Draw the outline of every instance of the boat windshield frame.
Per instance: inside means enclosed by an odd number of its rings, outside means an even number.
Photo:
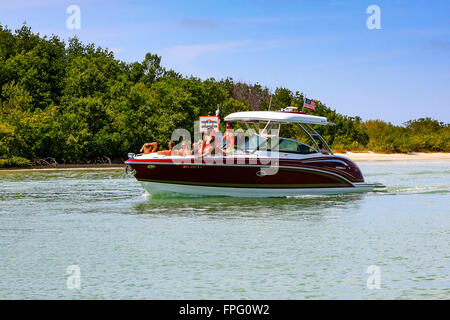
[[[322,150],[314,137],[315,137],[321,142],[323,146],[330,155],[334,155],[330,147],[324,138],[309,124],[301,123],[297,123],[297,124],[302,130],[310,139],[314,144],[317,150]]]

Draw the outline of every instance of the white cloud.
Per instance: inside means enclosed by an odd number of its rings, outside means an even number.
[[[211,73],[205,72],[201,66],[201,58],[207,55],[222,54],[232,54],[244,51],[261,51],[279,47],[288,42],[284,40],[266,40],[262,41],[248,40],[242,40],[240,41],[235,41],[214,43],[186,45],[178,45],[160,50],[157,53],[163,57],[163,64],[168,67],[176,70],[185,74],[193,74],[198,76]]]
[[[243,51],[256,51],[265,50],[278,47],[286,41],[280,40],[267,40],[263,41],[245,40],[240,41],[224,42],[204,44],[184,45],[178,45],[160,50],[158,54],[162,55],[164,61],[164,65],[179,71],[185,74],[194,74],[199,75],[204,73],[202,69],[197,65],[201,57],[206,55],[221,54],[225,53],[230,54]]]
[[[168,58],[179,60],[187,61],[191,61],[202,55],[209,53],[218,52],[227,52],[235,50],[244,47],[248,45],[248,41],[239,41],[237,42],[227,42],[207,44],[189,45],[177,45],[163,50],[164,55]]]
[[[205,54],[214,53],[234,52],[246,49],[257,50],[272,48],[277,47],[281,44],[280,40],[257,41],[243,40],[244,41],[226,42],[205,44],[187,45],[178,45],[164,49],[161,52],[163,56],[169,59],[187,62],[193,62],[197,58]]]

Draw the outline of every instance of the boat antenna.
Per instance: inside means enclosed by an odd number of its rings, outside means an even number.
[[[274,94],[275,94],[277,87],[277,82],[278,84],[277,78],[277,74],[276,71],[274,76],[275,78],[275,82],[274,86],[275,85],[273,93],[270,94],[269,108],[267,109],[270,111],[273,95]]]

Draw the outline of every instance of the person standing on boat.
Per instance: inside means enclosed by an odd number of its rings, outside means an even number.
[[[214,135],[210,137],[209,142],[205,144],[205,147],[200,157],[203,157],[216,154],[216,144],[217,140]]]
[[[201,153],[202,155],[204,152],[206,147],[214,143],[214,147],[219,147],[219,142],[216,138],[215,140],[215,132],[214,128],[208,128],[207,132],[202,144]],[[214,140],[213,138],[214,136]]]
[[[224,141],[226,141],[226,147],[224,151],[225,154],[230,154],[236,151],[235,144],[235,137],[232,124],[231,123],[227,123],[226,126],[226,130],[222,139],[222,143]]]
[[[235,132],[237,133],[236,138],[236,150],[240,150],[243,151],[245,150],[245,146],[246,138],[243,130],[241,129],[239,129]]]

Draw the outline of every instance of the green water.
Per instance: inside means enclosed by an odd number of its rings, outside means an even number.
[[[93,171],[32,171],[0,172],[0,298],[40,299],[116,299],[120,298],[153,299],[301,299],[305,298],[384,299],[450,299],[450,222],[450,162],[360,162],[367,181],[386,183],[386,191],[355,195],[263,199],[213,198],[151,198],[133,178],[125,175],[122,170]],[[67,288],[67,268],[70,264],[78,266],[80,271],[80,288]],[[369,276],[366,269],[373,264],[379,268],[379,289],[369,289],[366,283]]]

